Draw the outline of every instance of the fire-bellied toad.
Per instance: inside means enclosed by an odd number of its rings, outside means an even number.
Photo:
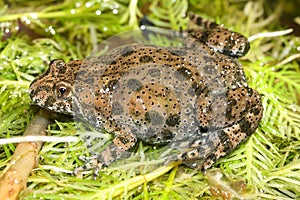
[[[238,33],[230,31],[220,25],[210,22],[191,14],[191,21],[195,24],[203,27],[203,30],[191,29],[187,31],[186,43],[185,47],[161,47],[139,44],[131,44],[115,48],[101,57],[73,61],[66,63],[61,60],[54,60],[50,62],[49,69],[43,74],[33,81],[30,87],[30,96],[35,104],[47,109],[62,113],[76,115],[97,126],[101,127],[114,134],[114,138],[111,144],[104,150],[88,161],[86,165],[76,170],[78,171],[90,168],[98,169],[109,164],[118,159],[126,157],[139,140],[156,145],[168,145],[179,150],[179,154],[169,157],[166,162],[177,160],[191,167],[205,170],[211,166],[216,160],[232,151],[255,131],[262,117],[262,106],[260,96],[256,91],[248,87],[242,66],[236,59],[249,51],[249,44],[246,38]]]

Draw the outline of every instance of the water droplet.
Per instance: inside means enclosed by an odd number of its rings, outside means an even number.
[[[101,13],[101,10],[96,10],[95,14],[96,12],[96,15],[101,15],[102,11]]]
[[[113,11],[113,14],[117,14],[118,13],[118,9],[113,9],[112,13]]]
[[[71,9],[70,13],[71,11],[71,14],[75,14],[76,12],[76,10],[75,9]]]
[[[30,24],[31,22],[32,21],[28,19],[24,22],[27,24]]]
[[[50,26],[44,31],[49,32],[53,35],[57,34],[56,33],[55,29],[51,26]]]
[[[90,8],[92,5],[92,3],[90,2],[86,2],[85,6],[88,8]]]
[[[81,6],[81,2],[76,2],[75,7],[77,7],[77,8]]]

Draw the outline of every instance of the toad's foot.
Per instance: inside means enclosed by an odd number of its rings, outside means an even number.
[[[77,168],[73,171],[73,174],[77,177],[81,177],[84,171],[93,170],[93,179],[96,179],[97,175],[98,177],[99,170],[103,167],[103,163],[99,162],[97,158],[99,156],[95,155],[94,156],[88,157],[84,156],[80,156],[79,159],[85,163],[84,165]]]

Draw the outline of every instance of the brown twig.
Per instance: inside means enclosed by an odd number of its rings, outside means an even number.
[[[9,200],[17,199],[20,191],[26,187],[27,179],[34,166],[36,165],[38,153],[42,145],[42,142],[24,142],[18,144],[14,153],[11,159],[3,173],[0,177],[0,199],[4,199]],[[51,121],[47,116],[46,112],[44,110],[40,110],[38,114],[36,115],[27,128],[24,133],[24,136],[46,135],[45,131],[48,125]]]

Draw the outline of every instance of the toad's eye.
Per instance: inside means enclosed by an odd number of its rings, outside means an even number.
[[[64,94],[65,92],[66,94],[67,89],[65,87],[61,87],[58,89],[62,97]]]
[[[61,83],[56,85],[56,90],[55,92],[57,97],[60,98],[66,98],[70,96],[71,94],[71,90],[69,84],[65,83]]]

